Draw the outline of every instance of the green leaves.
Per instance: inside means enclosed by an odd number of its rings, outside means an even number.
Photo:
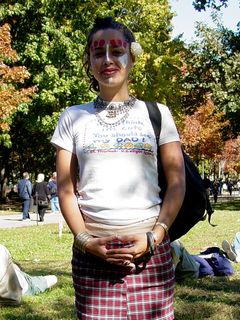
[[[205,98],[210,95],[218,110],[224,112],[226,117],[230,119],[230,114],[239,112],[240,108],[240,52],[236,50],[236,37],[234,43],[234,47],[232,44],[232,33],[227,32],[224,28],[219,26],[217,29],[208,28],[202,24],[199,24],[198,29],[199,40],[189,46],[185,59],[187,71],[184,73],[183,82],[183,87],[186,91],[183,100],[186,109],[193,110],[205,101]],[[240,126],[236,124],[237,118],[235,121],[231,116],[232,128],[239,128],[232,134],[237,135],[240,130]]]

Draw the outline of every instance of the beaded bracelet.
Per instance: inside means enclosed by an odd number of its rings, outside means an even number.
[[[76,247],[80,250],[80,252],[84,253],[86,252],[85,250],[87,242],[92,238],[93,238],[89,233],[85,232],[81,232],[79,233],[75,236],[74,243]]]

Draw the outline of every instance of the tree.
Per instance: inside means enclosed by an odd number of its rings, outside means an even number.
[[[183,121],[183,126],[181,130],[181,140],[187,153],[194,159],[197,164],[199,161],[204,159],[211,160],[215,159],[222,153],[224,142],[222,135],[222,130],[230,123],[227,121],[223,121],[223,113],[217,111],[215,106],[209,98],[206,103],[199,106],[195,112],[191,115],[184,116]]]
[[[9,149],[11,145],[11,140],[9,132],[13,119],[15,113],[19,110],[27,110],[30,101],[35,91],[35,87],[23,87],[25,82],[30,76],[25,67],[16,65],[18,58],[16,51],[12,49],[11,42],[10,25],[6,23],[0,27],[0,133],[1,155],[2,155],[0,164],[1,170],[0,183],[2,188],[3,183],[8,176],[9,178]]]
[[[183,102],[186,112],[192,112],[200,105],[206,102],[205,98],[210,95],[213,102],[219,112],[224,112],[227,119],[231,122],[232,132],[236,137],[240,131],[240,125],[238,120],[240,116],[240,55],[236,41],[234,46],[231,46],[236,38],[224,28],[211,29],[200,23],[198,29],[198,33],[199,39],[189,46],[187,53],[185,55],[185,66],[183,72],[183,85],[184,91],[183,98]]]
[[[0,143],[6,146],[10,146],[11,141],[8,132],[9,132],[13,114],[20,108],[26,108],[26,103],[30,102],[33,95],[35,91],[34,87],[25,88],[21,88],[25,81],[30,75],[27,71],[26,67],[22,66],[15,66],[14,63],[16,63],[18,58],[16,51],[12,49],[11,45],[10,24],[5,24],[2,26],[0,26]]]
[[[223,7],[226,7],[228,3],[228,0],[195,0],[193,2],[195,9],[199,11],[206,10],[206,8],[211,8],[219,10],[220,9]]]

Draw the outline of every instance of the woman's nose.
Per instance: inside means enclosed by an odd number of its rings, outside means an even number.
[[[112,63],[112,59],[111,54],[109,49],[109,45],[106,46],[106,51],[105,55],[104,64],[108,64]]]

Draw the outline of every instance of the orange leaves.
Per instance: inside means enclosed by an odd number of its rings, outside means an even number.
[[[27,70],[24,66],[7,66],[6,61],[17,62],[17,55],[16,51],[12,49],[11,44],[10,25],[6,24],[0,27],[0,120],[0,132],[8,132],[10,128],[12,114],[16,111],[21,103],[26,103],[30,101],[32,96],[36,90],[35,87],[26,88],[20,89],[16,88],[16,85],[23,84],[25,80],[31,77]]]
[[[228,121],[223,121],[223,113],[217,112],[215,107],[212,101],[208,98],[207,102],[199,107],[194,114],[185,116],[183,121],[184,125],[181,135],[182,142],[187,152],[194,158],[198,160],[204,158],[211,159],[222,153],[223,144],[222,135],[222,129],[228,125]]]
[[[24,82],[30,75],[27,70],[26,67],[22,66],[10,67],[2,63],[0,66],[0,83],[3,82],[7,82],[11,83],[13,82],[24,83]]]
[[[240,172],[240,136],[239,136],[235,139],[230,139],[226,141],[224,148],[223,155],[223,159],[225,159],[225,166],[224,168],[225,172],[233,173],[236,174],[236,173],[239,174]]]
[[[8,25],[7,23],[2,26],[0,26],[0,64],[2,64],[3,60],[7,58],[13,60],[11,61],[16,61],[17,59],[17,55],[16,51],[12,49],[11,44],[11,37],[10,32],[11,28],[9,24]]]

